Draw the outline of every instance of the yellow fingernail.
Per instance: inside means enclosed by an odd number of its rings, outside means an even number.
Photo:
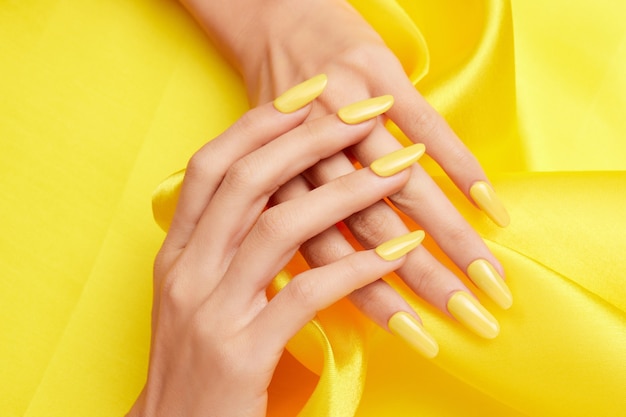
[[[501,227],[506,227],[510,222],[509,214],[501,201],[497,196],[492,187],[486,181],[477,181],[470,187],[470,194],[475,203],[481,208],[494,223]]]
[[[421,229],[390,240],[378,246],[374,251],[383,259],[389,261],[398,259],[414,249],[421,243],[425,236],[424,232]]]
[[[460,322],[479,336],[489,339],[495,338],[498,334],[500,329],[499,324],[495,318],[473,297],[469,294],[462,291],[458,291],[452,295],[447,304],[448,311]]]
[[[305,106],[319,96],[324,90],[327,84],[327,76],[324,74],[320,74],[291,88],[275,99],[273,103],[275,108],[282,113],[291,113]]]
[[[421,158],[425,151],[425,146],[422,144],[415,144],[391,153],[376,160],[370,165],[371,170],[379,176],[384,177],[391,176],[407,168]]]
[[[500,275],[490,263],[482,258],[474,261],[468,266],[467,271],[468,276],[476,285],[479,288],[497,304],[503,309],[507,309],[511,307],[513,301],[511,292],[505,282]]]
[[[438,355],[439,347],[436,341],[413,316],[406,312],[396,312],[389,320],[387,325],[391,333],[405,341],[407,344],[427,358],[433,358]]]
[[[377,97],[357,102],[342,108],[337,113],[339,118],[344,122],[348,124],[357,124],[369,119],[373,118],[384,113],[392,107],[394,100],[391,94]]]

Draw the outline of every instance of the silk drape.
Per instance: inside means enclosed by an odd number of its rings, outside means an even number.
[[[494,1],[356,1],[352,1],[397,53],[418,89],[439,109],[484,165],[511,214],[512,224],[499,230],[459,196],[432,163],[424,162],[465,216],[475,226],[504,265],[516,304],[504,313],[482,298],[501,323],[502,333],[493,341],[480,340],[413,296],[389,276],[424,319],[425,327],[440,341],[441,353],[433,362],[422,359],[397,340],[367,322],[345,301],[322,313],[291,342],[270,389],[270,415],[449,416],[465,415],[536,416],[618,416],[626,414],[626,256],[626,123],[623,115],[626,102],[626,6],[610,1]],[[0,370],[0,411],[7,416],[119,415],[129,408],[144,381],[148,354],[152,259],[163,236],[152,220],[150,196],[160,182],[155,215],[163,224],[177,179],[161,184],[162,178],[184,166],[187,159],[206,139],[215,136],[248,108],[239,77],[226,65],[185,11],[174,1],[31,1],[0,4],[1,49],[0,84],[0,189],[2,193],[0,251]]]

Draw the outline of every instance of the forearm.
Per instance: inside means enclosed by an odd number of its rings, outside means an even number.
[[[353,52],[363,48],[363,44],[385,46],[379,36],[346,0],[233,0],[229,2],[205,0],[180,0],[200,24],[222,53],[242,75],[252,105],[257,105],[275,97],[288,87],[322,72],[328,72],[330,66],[339,61],[350,61],[354,56]]]
[[[284,39],[284,35],[301,18],[306,15],[306,10],[311,7],[311,2],[284,0],[179,0],[183,4],[199,23],[203,29],[230,62],[244,75],[249,71],[249,67],[258,66],[263,60],[267,53],[267,47],[271,39]]]

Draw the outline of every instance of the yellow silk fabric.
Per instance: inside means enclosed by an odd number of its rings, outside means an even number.
[[[393,277],[389,278],[413,305],[441,346],[440,356],[431,362],[421,358],[398,340],[367,322],[345,301],[319,314],[290,344],[270,389],[270,415],[342,416],[620,416],[626,414],[626,154],[626,25],[626,4],[612,1],[467,0],[353,1],[354,5],[367,17],[401,59],[418,88],[447,119],[482,162],[511,214],[511,227],[499,230],[459,195],[432,163],[425,163],[469,221],[476,227],[505,267],[516,304],[504,312],[477,293],[501,323],[502,332],[493,342],[480,339],[410,294]],[[0,141],[0,225],[0,370],[0,414],[4,416],[107,416],[125,413],[146,379],[151,295],[151,262],[164,234],[152,221],[150,195],[165,176],[180,169],[200,145],[230,125],[248,107],[239,77],[226,65],[185,11],[175,1],[121,0],[43,0],[0,3]],[[162,183],[155,215],[166,225],[178,180]],[[284,273],[275,281],[278,288],[288,277]],[[296,261],[289,270],[295,274],[302,264]]]

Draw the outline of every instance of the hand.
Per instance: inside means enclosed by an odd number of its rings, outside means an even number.
[[[428,153],[445,171],[467,197],[479,205],[500,226],[508,224],[508,215],[498,200],[478,162],[442,118],[413,87],[396,58],[369,24],[343,0],[319,0],[310,2],[238,0],[212,9],[213,3],[188,0],[187,5],[243,74],[253,104],[266,102],[285,90],[290,85],[320,73],[328,74],[329,85],[308,116],[309,120],[333,113],[342,106],[359,99],[386,94],[393,95],[397,104],[386,114],[414,143],[424,143]],[[427,231],[452,261],[501,307],[508,308],[513,300],[503,278],[503,269],[484,243],[422,168],[411,169],[411,178],[403,189],[390,196],[390,201]],[[476,333],[487,338],[495,337],[499,330],[497,321],[479,304],[465,285],[425,249],[421,248],[412,253],[398,274],[416,294],[446,313],[450,313]],[[346,224],[364,247],[370,248],[408,230],[400,218],[382,201],[348,218]],[[406,302],[383,281],[378,281],[350,295],[355,304],[384,329],[393,313],[409,308]],[[301,250],[311,266],[325,265],[354,251],[337,230],[331,230],[306,242]],[[380,117],[367,138],[351,148],[351,152],[364,167],[383,154],[399,149],[400,145],[385,128]],[[307,181],[315,187],[355,170],[347,157],[340,153],[321,162],[306,173]],[[277,201],[284,201],[309,191],[305,181],[301,186],[278,190]],[[246,10],[240,17],[233,10]]]
[[[319,161],[364,138],[376,124],[373,120],[353,125],[344,124],[335,114],[304,122],[312,107],[299,102],[300,108],[288,114],[281,113],[270,103],[249,112],[224,133],[206,145],[192,157],[187,168],[176,212],[171,227],[155,262],[151,352],[147,382],[129,416],[260,416],[265,414],[268,384],[287,341],[320,310],[360,287],[402,266],[406,259],[405,254],[419,245],[424,232],[414,232],[371,250],[356,252],[297,276],[269,302],[264,289],[298,249],[300,244],[330,228],[337,222],[401,189],[408,181],[410,168],[421,153],[419,149],[409,160],[392,155],[369,168],[353,172],[290,200],[267,207],[269,199],[278,187],[297,188],[302,178],[299,174]],[[425,354],[436,354],[437,345],[423,330],[414,316],[404,313],[397,317],[400,326],[422,340]]]

